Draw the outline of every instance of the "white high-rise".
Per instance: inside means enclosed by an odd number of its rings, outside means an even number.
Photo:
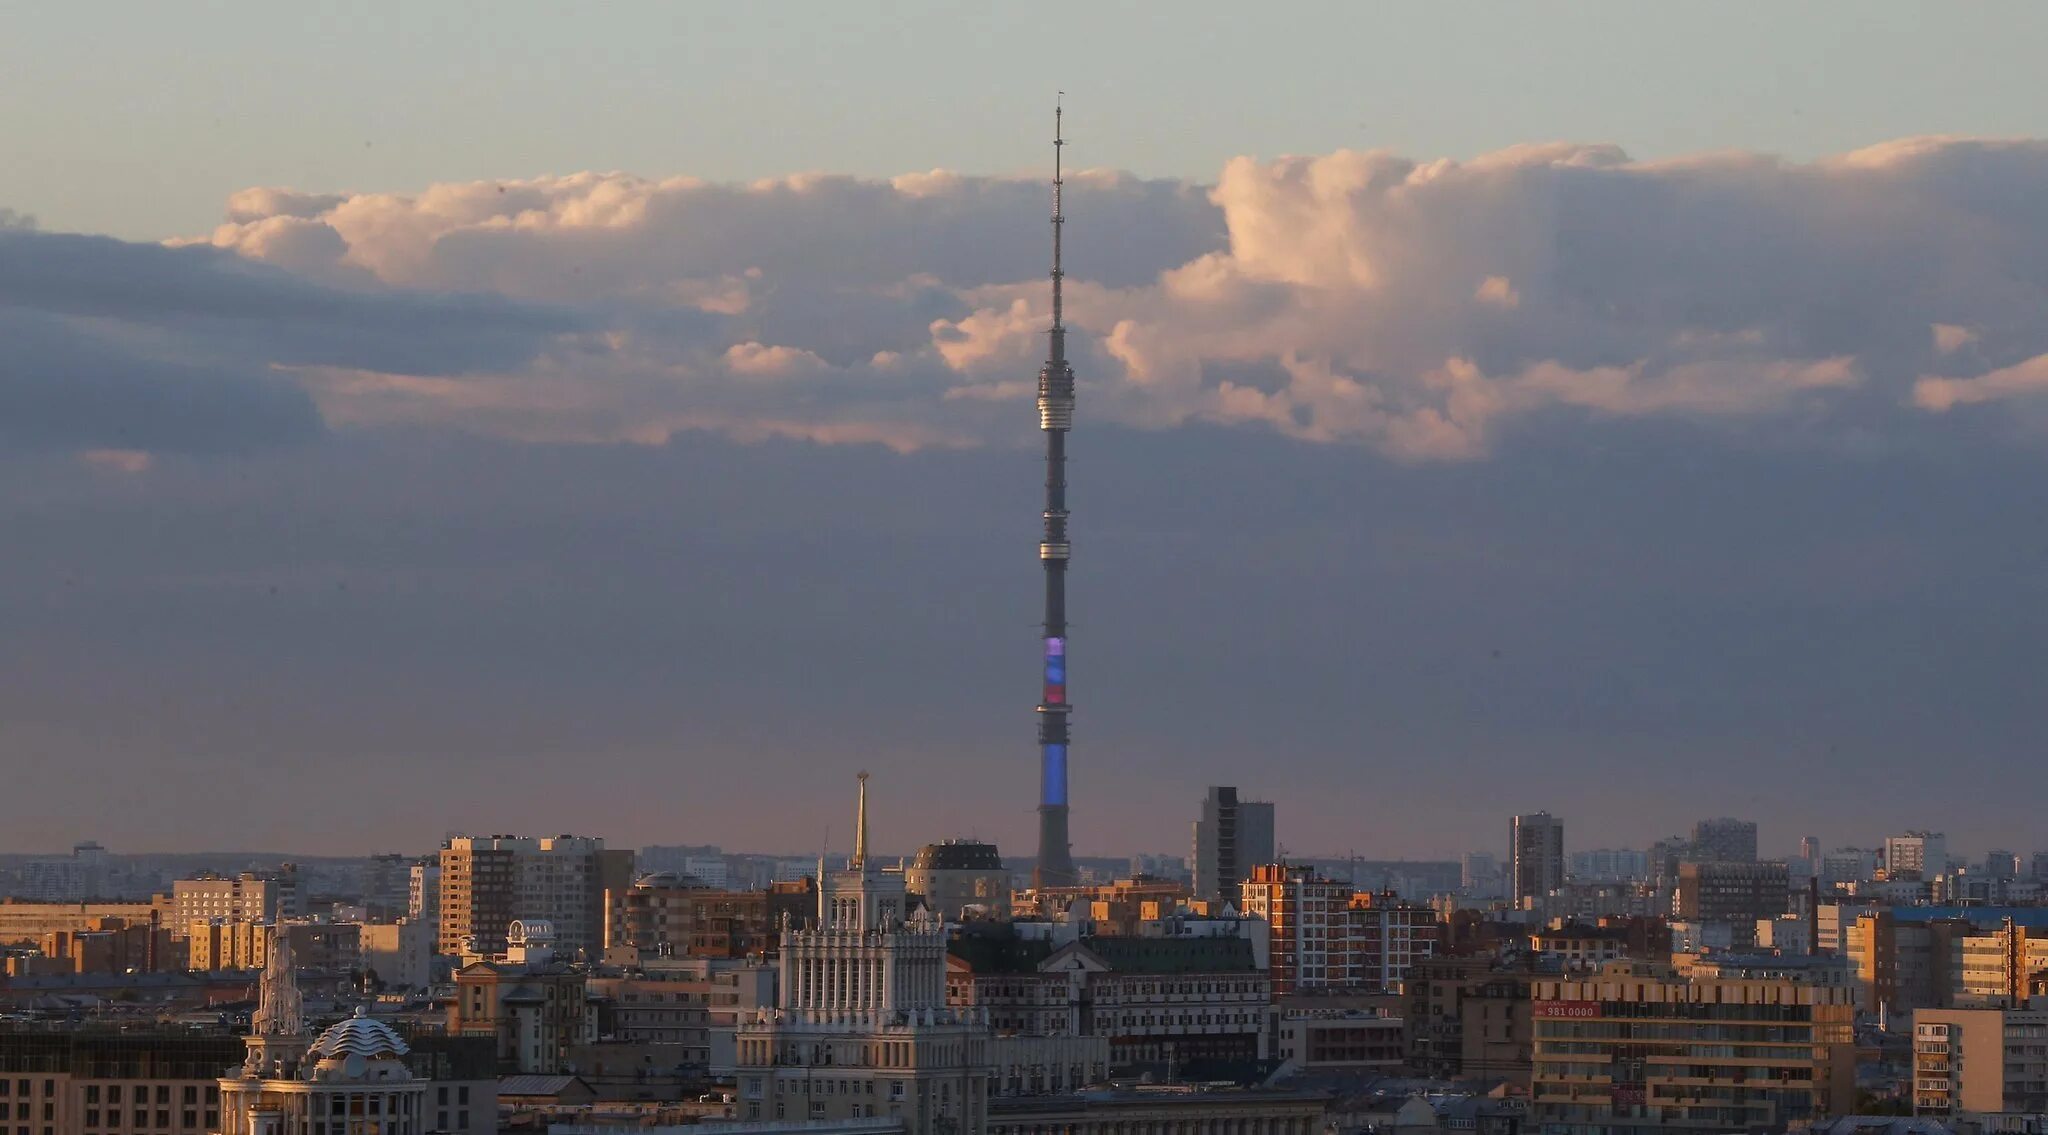
[[[882,871],[867,860],[866,782],[862,774],[854,853],[843,870],[821,871],[817,928],[782,931],[777,1007],[740,1024],[735,1037],[740,1118],[798,1120],[898,1118],[909,1135],[983,1130],[988,1117],[988,1030],[983,1011],[949,1008],[946,1003],[947,933],[943,923],[924,914],[906,918],[908,896],[902,873]]]

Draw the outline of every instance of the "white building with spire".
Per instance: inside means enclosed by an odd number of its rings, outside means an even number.
[[[739,1119],[800,1120],[898,1118],[909,1135],[983,1132],[988,1106],[988,1026],[981,1010],[949,1008],[946,1003],[947,933],[944,923],[922,911],[911,916],[903,874],[884,871],[869,861],[865,774],[860,781],[854,852],[842,870],[821,871],[817,928],[781,931],[778,1005],[739,1025],[736,1035]]]

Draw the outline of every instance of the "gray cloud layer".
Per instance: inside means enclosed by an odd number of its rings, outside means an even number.
[[[168,248],[87,236],[39,233],[19,226],[0,229],[0,326],[8,349],[0,359],[0,438],[11,444],[176,451],[232,449],[305,440],[321,432],[320,414],[303,387],[280,367],[339,366],[440,376],[491,371],[527,364],[542,348],[580,327],[582,316],[495,297],[386,287],[350,288],[312,282],[283,269],[208,248]]]
[[[391,195],[245,191],[210,237],[170,248],[43,233],[0,215],[0,513],[15,541],[0,570],[10,684],[0,691],[0,750],[29,776],[0,806],[11,839],[59,848],[94,814],[139,846],[179,844],[199,819],[311,850],[303,785],[365,822],[328,848],[421,847],[448,827],[601,828],[617,840],[762,842],[759,818],[727,806],[772,783],[797,844],[844,814],[843,783],[818,769],[868,764],[887,778],[888,829],[915,841],[971,831],[1028,844],[1035,498],[1028,382],[1044,346],[1044,185],[924,174],[885,183],[815,176],[740,187],[583,174]],[[2048,708],[2030,689],[2048,633],[2048,537],[2014,488],[2048,475],[2029,415],[2048,386],[2048,146],[1924,139],[1803,165],[1738,154],[1639,164],[1606,147],[1536,146],[1454,164],[1366,153],[1231,164],[1214,188],[1087,173],[1070,185],[1074,317],[1086,391],[1076,450],[1077,835],[1083,851],[1178,848],[1202,784],[1260,775],[1299,848],[1389,854],[1493,845],[1509,810],[1566,809],[1578,843],[1653,838],[1703,812],[1757,815],[1778,848],[1812,822],[1826,838],[1870,838],[1869,826],[1943,826],[2025,846],[2039,834],[2028,800],[1966,791],[2032,759]],[[1169,801],[1119,815],[1111,801]]]

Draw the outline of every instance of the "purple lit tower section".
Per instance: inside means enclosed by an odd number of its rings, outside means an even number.
[[[1045,579],[1043,695],[1038,710],[1041,769],[1040,829],[1034,887],[1070,886],[1078,882],[1069,841],[1068,792],[1069,717],[1071,705],[1067,695],[1065,584],[1070,555],[1064,449],[1073,418],[1075,375],[1066,358],[1062,303],[1062,187],[1063,109],[1056,108],[1052,225],[1051,318],[1049,356],[1040,373],[1037,405],[1046,441],[1046,499],[1039,553]]]

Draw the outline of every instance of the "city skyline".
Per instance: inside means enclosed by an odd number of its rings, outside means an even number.
[[[791,139],[678,148],[477,145],[440,159],[329,120],[306,136],[335,160],[165,168],[165,201],[131,202],[92,176],[99,98],[2,100],[38,160],[0,174],[0,514],[18,547],[1,567],[1,851],[242,843],[357,854],[465,831],[591,831],[619,844],[842,842],[841,772],[874,770],[888,830],[1033,848],[1041,788],[1019,715],[1057,637],[1024,565],[1042,498],[1032,406],[1048,320],[1042,120],[1055,92],[1032,87],[948,150],[949,110],[837,173],[794,160]],[[2048,845],[2024,795],[1984,792],[2032,760],[2048,718],[2031,680],[2048,624],[2048,539],[2023,488],[2047,473],[2048,120],[1981,111],[2009,82],[1983,66],[1945,103],[1877,103],[1846,132],[1832,95],[1802,127],[1747,109],[1624,130],[1581,90],[1512,139],[1476,129],[1473,98],[1512,94],[1513,73],[1381,132],[1300,95],[1279,151],[1231,126],[1198,143],[1140,146],[1146,98],[1068,98],[1064,301],[1083,416],[1073,631],[1085,644],[1071,843],[1078,857],[1177,849],[1209,784],[1277,803],[1282,846],[1396,859],[1500,848],[1506,817],[1546,808],[1602,846],[1642,846],[1711,815],[1758,820],[1767,849],[1934,827],[1972,847]],[[1916,40],[1969,35],[1977,17],[1844,30],[1881,48],[1842,73],[1854,89]],[[778,98],[730,108],[718,131],[761,133],[788,114]],[[167,137],[228,151],[195,111]],[[487,105],[435,106],[432,118],[496,122]]]

